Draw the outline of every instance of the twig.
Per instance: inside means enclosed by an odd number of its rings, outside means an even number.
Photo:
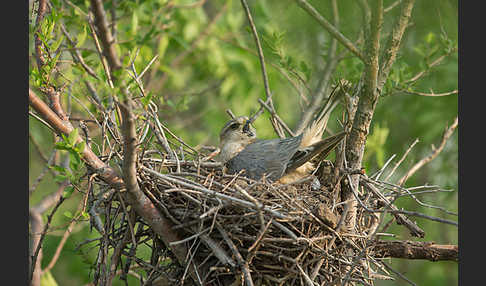
[[[330,23],[311,5],[305,0],[295,0],[295,2],[311,16],[336,39],[355,55],[363,61],[366,61],[365,57],[352,42],[348,39],[335,27]]]
[[[403,186],[406,181],[410,177],[423,166],[431,161],[436,158],[446,145],[447,141],[451,136],[458,125],[458,117],[456,117],[454,121],[450,127],[446,128],[445,132],[444,133],[440,144],[438,148],[434,148],[431,154],[430,154],[418,162],[399,180],[397,184],[401,186]]]
[[[268,104],[271,111],[271,122],[274,129],[281,139],[285,137],[277,126],[276,123],[276,114],[272,99],[272,93],[269,86],[268,77],[266,70],[265,63],[264,55],[255,25],[246,0],[240,0],[243,7],[249,23],[257,48],[262,74],[264,86],[266,97],[266,101]],[[279,122],[282,123],[281,119]]]
[[[216,227],[222,236],[224,240],[232,252],[238,262],[241,269],[244,274],[245,280],[247,286],[252,286],[254,285],[248,264],[243,258],[239,252],[237,247],[236,246],[229,237],[225,230],[222,228],[218,222],[216,222]]]
[[[393,168],[384,180],[384,181],[388,181],[389,178],[393,175],[395,171],[398,167],[405,159],[408,154],[415,145],[415,144],[419,142],[419,141],[417,138],[410,146],[403,155],[400,159],[394,166]]]

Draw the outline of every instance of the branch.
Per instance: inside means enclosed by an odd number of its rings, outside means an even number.
[[[63,121],[40,99],[36,95],[30,88],[29,90],[29,105],[55,130],[58,135],[62,134],[69,135],[74,128],[70,125]],[[120,189],[123,187],[123,182],[121,178],[114,169],[109,166],[99,159],[90,148],[84,148],[82,155],[86,163],[97,172],[104,181],[115,188]],[[78,136],[76,144],[84,140]]]
[[[266,101],[271,109],[270,113],[271,115],[271,123],[274,129],[279,136],[279,137],[283,138],[285,137],[280,128],[277,127],[277,122],[281,123],[276,118],[276,114],[272,99],[272,94],[269,87],[268,78],[266,70],[264,56],[263,52],[256,28],[247,3],[246,4],[246,0],[241,0],[241,3],[245,11],[249,24],[251,28],[252,32],[257,48],[258,55],[261,67],[264,86],[266,97]],[[282,127],[286,124],[281,124]],[[292,132],[288,133],[292,135]],[[286,130],[289,131],[288,127]]]
[[[103,53],[107,59],[110,66],[112,70],[121,69],[122,65],[116,53],[115,45],[115,40],[111,32],[103,5],[103,1],[99,0],[90,0],[91,4],[91,9],[95,17],[94,23],[97,28],[103,47]]]
[[[401,41],[402,37],[407,26],[409,21],[414,4],[415,0],[407,0],[403,3],[401,13],[397,22],[393,29],[392,34],[385,49],[385,52],[381,60],[382,62],[379,79],[378,85],[378,89],[381,90],[385,83],[390,71],[392,66],[395,61],[396,57]]]
[[[349,165],[345,167],[353,169],[360,169],[367,137],[379,95],[377,88],[377,84],[379,68],[379,61],[380,37],[383,19],[383,0],[373,1],[373,6],[371,10],[371,19],[369,31],[365,34],[366,52],[365,65],[363,73],[363,86],[360,91],[361,93],[350,134],[346,142],[346,159]],[[349,210],[345,222],[345,226],[348,231],[354,230],[358,202],[354,198],[352,186],[358,186],[359,182],[359,175],[352,175],[352,182],[344,189],[343,196],[343,201],[348,201],[348,206]]]
[[[332,38],[327,54],[327,61],[317,88],[311,100],[306,109],[302,115],[300,120],[296,129],[296,134],[300,134],[306,127],[310,122],[315,112],[321,107],[323,99],[328,89],[331,76],[332,73],[335,69],[340,59],[339,57],[336,57],[337,46],[337,42],[336,38]],[[339,27],[339,16],[337,4],[336,0],[331,0],[333,15],[333,24],[337,27]]]
[[[405,241],[377,241],[374,247],[375,255],[376,258],[385,258],[389,257],[393,258],[416,259],[423,259],[433,261],[458,261],[458,245],[440,245],[433,242]]]
[[[39,2],[37,13],[36,24],[36,31],[34,34],[35,51],[38,68],[40,71],[41,67],[45,64],[45,59],[42,52],[41,47],[43,45],[42,41],[39,37],[38,35],[38,31],[40,28],[40,22],[44,19],[45,11],[46,13],[47,4],[46,0],[41,0],[37,1]]]
[[[334,37],[349,50],[355,55],[363,61],[365,61],[365,57],[352,42],[348,39],[335,27],[330,23],[311,5],[305,0],[295,0],[295,2],[311,16],[323,27]]]
[[[445,146],[446,143],[450,136],[451,136],[458,125],[458,117],[456,117],[452,125],[446,129],[444,133],[440,144],[438,148],[436,149],[434,148],[432,153],[427,156],[418,162],[399,180],[397,184],[401,186],[403,186],[407,179],[410,177],[417,171],[426,164],[433,160],[442,151]]]

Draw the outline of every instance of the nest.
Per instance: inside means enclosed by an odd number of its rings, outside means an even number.
[[[334,168],[331,162],[325,161],[318,170],[318,177],[312,176],[293,184],[283,185],[262,180],[256,181],[245,178],[242,174],[230,175],[224,174],[220,164],[212,161],[201,161],[186,155],[185,160],[172,160],[160,157],[155,153],[146,152],[142,160],[142,166],[139,170],[140,186],[151,199],[156,207],[174,224],[174,229],[183,234],[184,239],[171,242],[168,249],[183,244],[188,251],[186,267],[172,268],[168,276],[171,283],[192,280],[188,278],[190,271],[196,271],[198,279],[205,285],[294,285],[309,285],[349,282],[359,282],[365,285],[372,284],[374,272],[369,265],[374,253],[368,235],[379,220],[368,212],[357,211],[357,231],[348,235],[343,229],[346,206],[339,197],[339,185],[332,183],[339,181],[334,175]]]

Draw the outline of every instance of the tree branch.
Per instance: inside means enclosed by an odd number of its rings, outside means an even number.
[[[374,111],[378,100],[379,94],[377,88],[377,83],[379,68],[379,59],[380,37],[383,19],[383,0],[373,1],[373,6],[371,10],[371,19],[369,32],[365,36],[366,50],[365,67],[363,73],[363,85],[362,89],[350,134],[346,142],[346,159],[349,165],[347,167],[353,169],[360,169],[364,152],[366,141]],[[352,182],[344,188],[343,197],[343,201],[348,201],[349,210],[345,222],[346,231],[354,231],[355,221],[357,209],[357,202],[353,196],[352,186],[358,186],[359,180],[359,175],[352,175]]]
[[[378,83],[378,89],[381,90],[385,83],[392,66],[395,61],[396,57],[401,41],[403,35],[405,30],[408,25],[411,14],[415,1],[416,0],[405,0],[402,6],[401,13],[398,20],[393,29],[392,34],[387,44],[384,55],[382,56],[381,63],[382,61]]]
[[[434,149],[433,148],[433,152],[418,162],[399,180],[397,184],[401,186],[403,186],[407,179],[410,177],[417,171],[426,164],[433,160],[442,151],[450,136],[451,136],[458,125],[458,117],[456,117],[454,121],[450,127],[446,128],[445,132],[444,133],[440,144],[438,148]]]
[[[365,57],[352,42],[348,39],[335,27],[330,23],[311,5],[305,0],[295,0],[295,2],[311,16],[323,27],[334,37],[349,50],[355,55],[362,60],[365,61]]]
[[[374,247],[375,255],[376,258],[385,258],[389,257],[393,258],[416,259],[423,259],[433,261],[442,261],[446,260],[453,261],[458,261],[458,245],[440,245],[433,242],[405,241],[377,241]]]
[[[122,67],[122,65],[116,53],[115,44],[115,40],[111,32],[103,5],[103,1],[99,0],[90,0],[91,4],[91,9],[95,17],[94,23],[98,30],[98,33],[100,37],[103,48],[103,53],[107,59],[110,66],[113,71]]]

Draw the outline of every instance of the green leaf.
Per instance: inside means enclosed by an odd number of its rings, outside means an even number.
[[[138,16],[136,11],[135,10],[132,14],[131,25],[131,33],[132,35],[136,35],[138,27],[138,23],[139,21]]]
[[[61,35],[57,41],[52,44],[51,49],[53,51],[57,51],[57,50],[63,41],[64,40],[64,36]]]
[[[55,147],[56,149],[61,150],[69,150],[71,149],[71,145],[70,147],[66,142],[62,141],[60,142],[56,142]]]
[[[77,35],[76,42],[76,47],[79,47],[83,45],[86,39],[87,35],[87,28],[85,24],[83,27],[83,31]]]
[[[68,143],[72,146],[74,146],[76,142],[76,140],[78,136],[79,132],[77,128],[73,129],[71,133],[70,133],[68,138],[67,139]]]
[[[151,100],[153,95],[153,93],[149,92],[146,96],[140,99],[140,100],[145,108],[146,107],[147,107]]]
[[[63,191],[63,198],[67,199],[68,198],[71,196],[74,190],[74,187],[72,186],[67,186]],[[72,218],[72,215],[69,211],[69,214],[71,214],[71,217],[69,218]],[[66,215],[66,211],[64,214]]]
[[[69,211],[66,211],[62,214],[65,216],[71,219],[73,218],[73,214]]]
[[[75,145],[75,149],[78,153],[82,153],[84,151],[86,144],[86,142],[84,141],[83,141],[79,142],[79,143]]]
[[[67,175],[63,175],[59,174],[54,177],[54,181],[58,183],[61,183],[67,180],[68,176]]]
[[[45,286],[58,286],[57,282],[56,281],[50,271],[46,271],[48,272],[44,272],[41,276],[40,283],[40,285]]]

